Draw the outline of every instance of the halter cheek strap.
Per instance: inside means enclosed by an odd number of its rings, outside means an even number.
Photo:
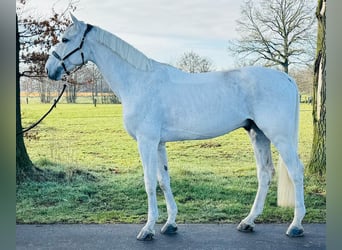
[[[84,42],[86,36],[88,32],[90,32],[93,27],[92,25],[88,24],[87,23],[87,27],[84,33],[80,44],[78,48],[76,48],[63,57],[59,56],[57,52],[53,51],[52,50],[52,55],[60,61],[61,61],[61,64],[66,74],[69,75],[70,73],[66,68],[64,61],[66,59],[79,50],[81,51],[82,64],[81,64],[79,68],[85,64],[84,59],[84,55],[82,49]]]

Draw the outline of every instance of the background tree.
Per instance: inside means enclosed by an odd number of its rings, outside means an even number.
[[[199,73],[212,71],[212,62],[208,59],[204,57],[202,57],[196,53],[192,51],[183,54],[177,62],[176,67],[186,72],[193,73]]]
[[[307,63],[313,61],[313,48],[312,41],[316,40],[313,38],[314,8],[310,1],[306,0],[262,0],[257,4],[250,0],[247,0],[241,8],[241,17],[237,22],[237,30],[241,37],[235,41],[231,41],[228,48],[231,53],[238,58],[239,61],[249,59],[251,64],[261,63],[268,66],[280,65],[284,72],[288,73],[290,65],[294,63]]]
[[[326,36],[326,0],[318,0],[318,5],[316,11],[316,16],[318,20],[318,25],[317,48],[315,66],[314,72],[313,95],[313,124],[314,130],[312,150],[311,155],[311,159],[308,165],[308,169],[313,173],[317,173],[321,175],[326,172]]]
[[[313,72],[313,68],[312,66],[310,67],[301,67],[294,69],[291,70],[291,75],[295,80],[298,86],[299,93],[303,96],[301,96],[301,101],[304,102],[308,102],[309,99],[312,99],[312,85],[314,73]]]

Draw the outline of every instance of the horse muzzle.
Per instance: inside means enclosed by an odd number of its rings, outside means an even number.
[[[46,70],[47,75],[49,79],[54,80],[60,80],[62,78],[63,72],[64,71],[62,66],[58,65],[53,69],[50,65],[50,68],[48,63],[47,63],[45,68]]]

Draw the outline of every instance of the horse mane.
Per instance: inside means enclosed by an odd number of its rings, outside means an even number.
[[[134,67],[140,70],[144,71],[148,71],[152,70],[152,60],[131,45],[126,42],[113,34],[98,27],[94,27],[96,28],[96,40],[103,45],[110,49],[124,60]]]

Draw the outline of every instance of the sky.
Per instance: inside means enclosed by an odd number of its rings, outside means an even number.
[[[244,1],[224,0],[139,0],[79,0],[76,11],[72,13],[80,20],[100,27],[118,36],[135,47],[149,57],[160,62],[171,64],[175,65],[176,61],[186,52],[192,51],[211,60],[216,71],[234,68],[234,58],[229,54],[227,49],[229,40],[238,38],[235,28],[237,20],[240,14],[240,5]],[[58,11],[64,10],[69,0],[28,0],[27,9],[37,10],[39,15],[50,14],[53,6]]]

